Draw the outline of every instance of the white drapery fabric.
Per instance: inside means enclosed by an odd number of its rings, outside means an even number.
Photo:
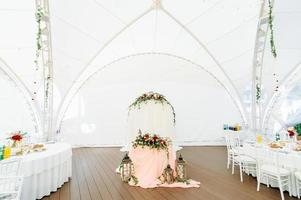
[[[21,199],[32,200],[39,199],[55,191],[63,185],[72,175],[72,152],[71,145],[63,143],[57,143],[53,144],[46,145],[46,151],[37,153],[34,153],[23,156],[21,165],[20,172],[24,177],[23,186],[21,195]]]
[[[132,142],[138,134],[139,130],[144,134],[146,133],[158,135],[162,137],[169,137],[172,141],[176,141],[176,137],[174,125],[175,125],[173,111],[171,106],[165,102],[161,103],[153,100],[149,100],[148,102],[142,103],[138,106],[133,107],[129,110],[128,121],[128,135],[125,144],[126,148],[130,147]]]

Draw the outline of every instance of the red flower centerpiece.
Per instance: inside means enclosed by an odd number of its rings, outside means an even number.
[[[11,136],[8,138],[13,142],[12,147],[16,147],[18,143],[22,143],[20,142],[22,141],[24,137],[27,133],[21,133],[21,131],[17,131],[19,132],[11,133]]]
[[[151,135],[152,134],[147,133],[143,135],[142,134],[141,130],[139,130],[139,133],[135,140],[131,143],[133,143],[133,148],[137,148],[139,146],[143,148],[145,147],[154,148],[160,150],[162,149],[167,150],[169,145],[171,144],[171,142],[169,138],[163,138],[155,134]]]
[[[295,134],[296,133],[292,130],[288,130],[288,133],[289,137],[293,137]]]

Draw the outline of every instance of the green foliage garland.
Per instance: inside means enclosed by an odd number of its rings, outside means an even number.
[[[273,55],[276,59],[277,55],[274,39],[273,21],[273,18],[272,13],[273,7],[271,1],[271,0],[268,1],[269,5],[269,20],[270,36],[270,42],[272,56]]]
[[[146,103],[151,100],[155,101],[155,103],[161,103],[163,105],[165,103],[171,106],[173,114],[174,119],[173,120],[175,125],[176,121],[176,116],[174,108],[170,103],[165,97],[166,96],[160,95],[162,94],[151,92],[147,92],[149,93],[145,93],[137,98],[129,107],[129,110],[134,107],[138,107],[140,110],[140,105],[143,103],[147,104]]]
[[[256,86],[256,100],[258,104],[261,96],[261,89],[258,83]]]
[[[176,182],[185,183],[186,185],[190,185],[190,180],[184,179],[186,180],[176,178]]]
[[[42,47],[41,40],[41,35],[42,31],[41,26],[41,22],[42,18],[44,15],[42,8],[38,8],[35,15],[36,17],[36,21],[38,25],[38,29],[36,37],[36,57],[34,61],[36,68],[37,71],[39,68],[38,63],[38,59],[40,56],[40,51]]]
[[[130,179],[130,183],[131,181],[135,184],[133,185],[137,185],[139,183],[138,178],[132,175]]]
[[[300,123],[296,125],[295,124],[294,128],[296,131],[298,136],[301,136],[301,123]]]

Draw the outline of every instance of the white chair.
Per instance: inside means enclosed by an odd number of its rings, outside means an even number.
[[[244,154],[241,147],[240,143],[240,139],[238,134],[236,133],[232,133],[234,134],[228,134],[227,136],[229,144],[230,154],[232,154],[230,158],[231,158],[232,162],[232,174],[234,174],[235,165],[236,166],[238,166],[240,170],[240,179],[242,183],[243,181],[243,172],[247,173],[249,176],[250,172],[252,174],[256,174],[257,163],[255,159],[249,156]]]
[[[19,174],[21,159],[17,158],[11,158],[9,159],[0,161],[0,199],[5,199],[18,200],[20,199],[23,181],[23,177],[18,175]]]
[[[17,157],[15,158],[11,158],[0,161],[0,175],[1,177],[6,176],[18,176],[20,168],[21,160],[21,159]]]
[[[225,138],[227,150],[227,169],[231,168],[230,167],[230,163],[231,164],[233,159],[232,157],[233,153],[231,149],[229,137],[229,135],[228,137],[229,133],[225,133]]]
[[[11,200],[20,200],[23,181],[23,177],[19,176],[10,176],[5,177],[0,177],[0,199]]]
[[[279,164],[279,154],[283,154],[286,153],[279,150],[275,150],[267,148],[257,148],[257,158],[258,162],[257,185],[257,191],[261,190],[260,189],[260,185],[264,179],[265,178],[267,186],[268,188],[270,184],[270,180],[273,180],[277,182],[280,191],[281,199],[284,200],[283,188],[286,186],[288,187],[289,194],[291,197],[291,185],[290,174],[291,176],[290,170],[286,169]]]

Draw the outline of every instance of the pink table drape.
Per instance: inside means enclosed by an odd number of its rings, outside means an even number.
[[[147,147],[143,148],[141,147],[133,148],[129,151],[129,155],[134,165],[135,170],[134,175],[138,180],[138,184],[135,186],[139,186],[143,188],[152,188],[160,186],[161,187],[180,187],[184,188],[199,187],[200,182],[189,180],[189,184],[184,183],[176,182],[172,184],[161,184],[160,180],[157,178],[162,175],[164,169],[166,168],[167,164],[170,164],[171,168],[175,170],[175,160],[176,156],[172,149],[171,145],[168,149],[168,157],[167,155],[167,151],[163,150],[151,149]]]
[[[144,148],[140,147],[136,147],[138,148],[133,148],[129,151],[129,155],[134,165],[135,169],[135,176],[139,179],[138,186],[145,188],[152,188],[157,187],[158,181],[158,177],[162,175],[164,168],[166,168],[167,164],[170,164],[171,168],[174,169],[175,163],[175,154],[172,150],[172,146],[168,148],[168,152],[169,156],[167,158],[167,151],[163,150],[151,149],[147,147]]]

